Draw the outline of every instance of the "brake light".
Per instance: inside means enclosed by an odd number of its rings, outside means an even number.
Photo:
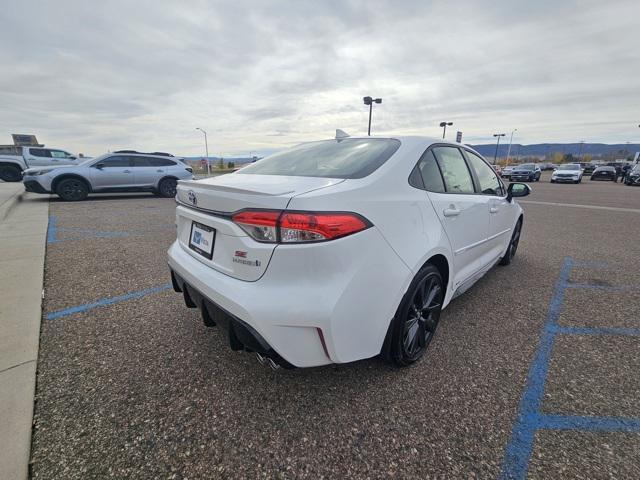
[[[366,219],[354,213],[312,212],[252,210],[246,210],[233,215],[232,221],[237,224],[248,234],[257,241],[272,243],[300,243],[326,241],[339,238],[353,234],[372,226]]]

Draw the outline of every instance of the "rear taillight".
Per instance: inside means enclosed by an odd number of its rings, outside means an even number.
[[[248,234],[257,241],[272,243],[300,243],[326,241],[347,236],[370,227],[371,225],[368,221],[359,215],[352,213],[277,211],[257,210],[246,210],[232,215],[232,221],[237,224]]]

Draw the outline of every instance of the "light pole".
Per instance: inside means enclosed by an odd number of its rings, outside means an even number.
[[[379,98],[374,99],[370,96],[366,96],[364,97],[363,98],[364,104],[369,106],[369,113],[368,132],[368,136],[370,136],[371,129],[372,109],[373,103],[381,104],[383,99]]]
[[[510,164],[509,163],[510,151],[511,151],[512,143],[514,132],[518,131],[517,130],[517,128],[511,131],[510,140],[507,155],[506,161],[506,165]]]
[[[197,130],[201,131],[204,135],[205,143],[206,159],[207,163],[207,173],[209,176],[211,175],[210,168],[209,154],[208,149],[207,132],[200,128],[201,127],[196,127],[196,131]]]
[[[496,148],[494,156],[494,165],[495,165],[497,161],[497,157],[500,140],[500,138],[506,136],[506,134],[505,133],[502,133],[498,134],[493,134],[493,137],[497,137],[497,141]]]
[[[453,124],[453,122],[449,122],[443,121],[444,122],[440,122],[439,126],[443,128],[443,134],[442,138],[445,139],[446,129],[447,126],[452,126]]]
[[[583,158],[583,149],[585,141],[583,140],[582,139],[579,143],[580,145],[579,152],[578,156],[581,162],[582,162]]]

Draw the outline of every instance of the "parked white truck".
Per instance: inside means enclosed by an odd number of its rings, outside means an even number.
[[[35,167],[69,165],[74,165],[78,163],[78,158],[74,155],[66,151],[59,149],[47,148],[43,146],[28,146],[0,145],[0,180],[8,182],[17,182],[22,180],[22,172],[28,168]]]

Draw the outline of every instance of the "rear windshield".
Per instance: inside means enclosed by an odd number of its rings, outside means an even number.
[[[352,179],[363,178],[370,174],[382,165],[396,152],[400,145],[400,141],[393,139],[350,139],[320,141],[302,144],[281,152],[269,156],[238,171],[237,174],[249,174],[299,176]]]

